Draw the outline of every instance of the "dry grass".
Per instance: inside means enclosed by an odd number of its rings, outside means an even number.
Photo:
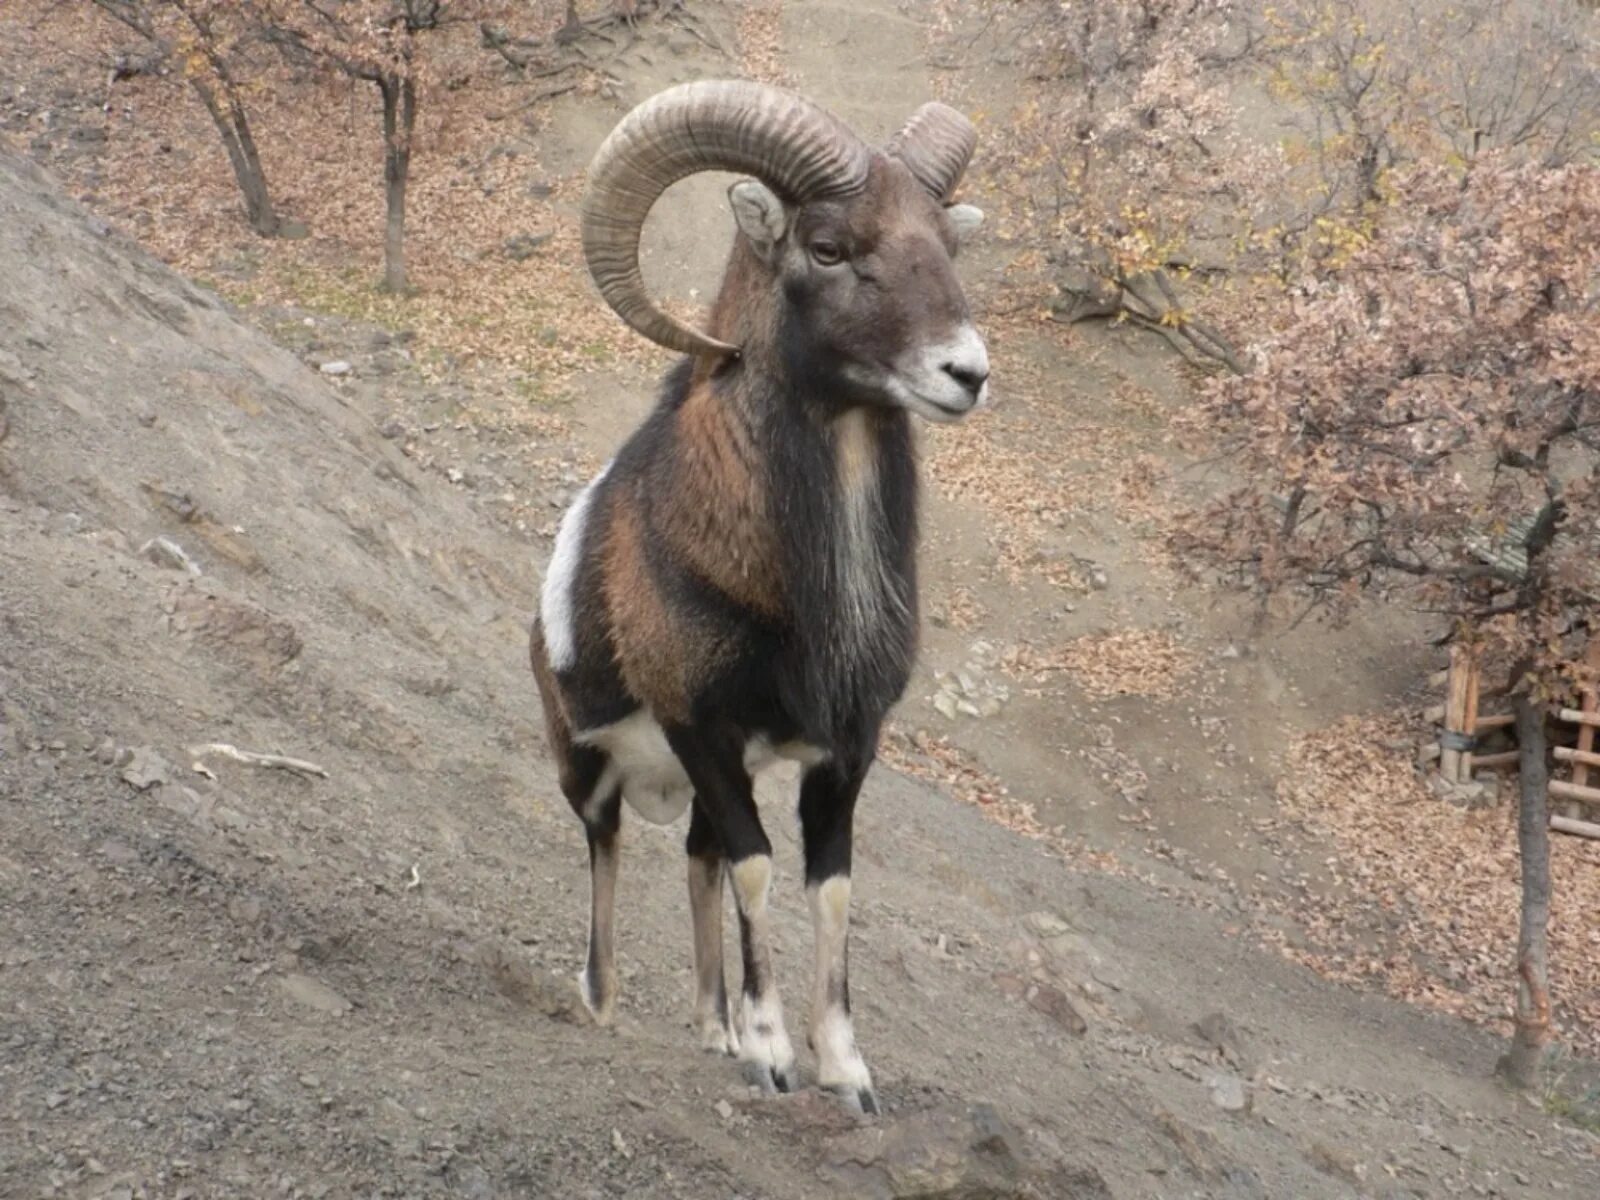
[[[1470,812],[1435,799],[1403,752],[1387,748],[1409,741],[1401,721],[1351,718],[1298,741],[1291,749],[1279,795],[1285,812],[1331,846],[1334,889],[1308,894],[1295,915],[1306,930],[1312,948],[1284,951],[1332,979],[1379,985],[1395,996],[1508,1031],[1520,904],[1520,869],[1514,804]],[[1600,844],[1555,835],[1552,848],[1553,898],[1549,928],[1552,995],[1565,1038],[1589,1054],[1600,1049]],[[1371,949],[1373,930],[1381,934],[1379,952]]]

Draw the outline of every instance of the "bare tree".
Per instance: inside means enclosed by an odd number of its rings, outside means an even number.
[[[1252,47],[1248,26],[1235,21],[1229,0],[988,0],[995,19],[984,27],[993,54],[1018,54],[1029,76],[1025,103],[986,141],[986,155],[1004,209],[1019,208],[1019,223],[1047,231],[1058,294],[1052,311],[1066,323],[1100,316],[1128,320],[1164,335],[1186,356],[1243,369],[1224,334],[1194,315],[1180,297],[1182,280],[1219,263],[1225,230],[1215,217],[1237,206],[1242,158],[1233,150],[1226,70]]]
[[[1515,716],[1519,750],[1519,794],[1518,839],[1522,878],[1522,893],[1516,961],[1515,1024],[1512,1042],[1497,1066],[1501,1074],[1520,1087],[1532,1087],[1536,1083],[1546,1046],[1552,1035],[1548,973],[1547,934],[1551,892],[1548,799],[1548,752],[1543,709],[1526,690],[1515,695]]]
[[[466,0],[450,5],[444,0],[247,0],[264,35],[293,56],[320,64],[374,85],[381,98],[385,153],[384,170],[385,198],[384,285],[389,291],[404,292],[408,283],[405,249],[406,200],[417,117],[420,65],[417,48],[418,34],[438,28],[447,18],[447,9],[465,8]]]
[[[214,0],[92,0],[98,7],[153,44],[161,58],[177,61],[182,74],[207,111],[220,136],[243,199],[246,215],[252,230],[266,237],[282,233],[287,225],[277,214],[242,96],[242,88],[227,47],[240,31],[228,28],[237,21],[237,8]]]

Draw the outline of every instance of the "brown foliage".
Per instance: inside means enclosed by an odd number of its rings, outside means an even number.
[[[1587,623],[1598,593],[1593,554],[1600,534],[1600,496],[1595,489],[1600,406],[1600,168],[1519,166],[1487,159],[1465,176],[1442,168],[1416,169],[1394,184],[1383,223],[1309,294],[1293,298],[1283,327],[1258,345],[1259,371],[1206,389],[1195,420],[1222,438],[1241,473],[1254,481],[1189,522],[1179,544],[1186,558],[1222,564],[1233,577],[1266,591],[1289,589],[1342,617],[1361,597],[1406,591],[1439,611],[1468,618],[1477,632],[1515,659],[1531,654],[1548,668],[1564,667],[1571,657],[1564,636]]]

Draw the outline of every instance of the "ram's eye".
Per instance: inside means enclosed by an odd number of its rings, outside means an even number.
[[[816,264],[826,267],[836,265],[844,259],[844,253],[841,247],[836,242],[825,240],[818,240],[810,243],[809,251]]]

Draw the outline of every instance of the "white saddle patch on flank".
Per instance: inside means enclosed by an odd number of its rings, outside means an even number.
[[[610,758],[588,802],[588,806],[600,805],[619,784],[623,798],[642,819],[657,825],[670,824],[685,812],[693,795],[693,786],[666,738],[663,729],[647,710],[642,709],[611,725],[578,732],[573,741],[603,750]],[[747,742],[744,757],[746,769],[754,774],[782,759],[812,766],[827,759],[826,751],[804,743],[790,742],[775,746],[766,737],[758,735]]]
[[[576,662],[577,652],[574,618],[574,593],[586,529],[595,491],[612,465],[608,463],[577,497],[562,519],[542,586],[539,619],[550,664],[557,672],[568,669]]]

